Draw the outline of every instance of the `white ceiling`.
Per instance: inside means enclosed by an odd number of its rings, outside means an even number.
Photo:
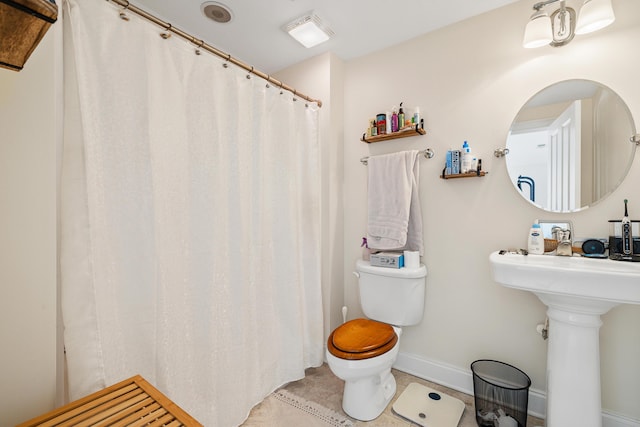
[[[407,40],[445,26],[519,0],[218,0],[232,10],[233,18],[231,22],[224,24],[214,22],[201,13],[201,4],[206,0],[132,0],[131,3],[193,36],[266,73],[270,74],[306,59],[329,51],[334,53],[343,60],[349,60]],[[282,30],[282,26],[312,10],[328,24],[336,34],[330,41],[307,50]]]

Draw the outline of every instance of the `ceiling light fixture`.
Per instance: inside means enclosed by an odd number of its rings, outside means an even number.
[[[298,18],[284,26],[283,29],[297,41],[307,48],[310,48],[327,41],[335,34],[314,12],[311,12],[299,18]]]
[[[577,21],[575,10],[565,5],[565,0],[549,0],[535,3],[533,7],[535,12],[531,17],[525,28],[523,43],[524,48],[535,48],[550,45],[554,47],[562,46],[570,42],[576,34],[585,34],[599,30],[611,24],[615,19],[611,0],[585,0],[579,14]],[[559,1],[561,6],[549,16],[543,7]]]
[[[201,4],[201,12],[208,18],[218,23],[228,23],[233,19],[233,15],[230,9],[225,5],[221,3],[213,1],[208,1]]]

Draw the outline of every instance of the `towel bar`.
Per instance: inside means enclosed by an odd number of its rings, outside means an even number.
[[[428,148],[427,149],[419,151],[419,155],[421,155],[428,159],[429,159],[433,158],[435,154],[432,149]],[[360,161],[363,165],[367,165],[369,157],[368,156],[360,159]]]

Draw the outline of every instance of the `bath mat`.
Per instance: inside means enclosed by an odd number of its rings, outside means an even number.
[[[321,427],[353,427],[353,422],[344,416],[315,402],[309,401],[285,390],[277,390],[271,394],[259,405],[252,410],[250,418],[241,427],[254,427],[279,426],[286,427],[290,426]]]
[[[399,416],[419,425],[425,427],[457,427],[464,411],[465,405],[462,401],[430,388],[416,383],[411,383],[406,388],[392,406],[393,411]]]

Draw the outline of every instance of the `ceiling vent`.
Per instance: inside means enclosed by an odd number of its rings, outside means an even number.
[[[313,12],[309,12],[309,13],[293,21],[282,27],[284,31],[290,34],[297,41],[307,48],[310,48],[324,42],[328,41],[335,34],[327,24]]]
[[[207,1],[209,2],[204,2],[201,6],[201,10],[204,15],[208,18],[218,23],[228,23],[233,19],[233,15],[230,9],[225,5],[221,3],[212,1]]]

